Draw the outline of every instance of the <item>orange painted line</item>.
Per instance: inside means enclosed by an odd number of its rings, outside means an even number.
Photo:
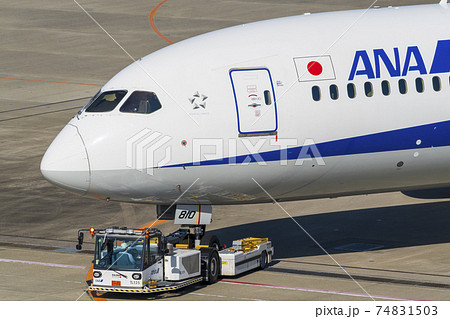
[[[0,77],[0,79],[7,80],[23,81],[38,82],[49,83],[68,84],[75,85],[94,86],[98,86],[100,87],[104,85],[96,84],[92,84],[82,83],[72,82],[54,81],[40,80],[30,79],[14,78]]]
[[[139,228],[140,229],[145,229],[154,227],[159,225],[169,220],[165,220],[161,219],[159,220],[158,220],[154,222],[148,224]]]
[[[97,199],[103,200],[106,198],[104,198],[97,193],[92,193],[93,196]]]
[[[175,43],[173,42],[162,34],[158,29],[155,24],[154,19],[155,15],[158,10],[167,0],[163,0],[165,1],[160,2],[157,6],[150,11],[149,16],[148,14],[150,24],[155,33],[164,40],[171,44]]]

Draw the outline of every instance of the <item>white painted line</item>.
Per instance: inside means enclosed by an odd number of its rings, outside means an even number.
[[[220,280],[219,283],[250,286],[255,286],[274,289],[293,290],[307,292],[328,294],[332,294],[350,296],[355,297],[370,298],[370,296],[364,294],[348,292],[328,290],[316,289],[297,287],[279,286],[277,285],[263,284],[247,282],[242,282],[226,280]],[[418,301],[420,300],[412,299],[395,297],[376,295],[372,295],[372,297],[380,299],[390,300],[405,301]]]
[[[0,262],[22,263],[25,264],[37,265],[53,267],[67,268],[80,269],[86,269],[86,267],[73,265],[58,264],[52,263],[48,263],[29,261],[22,260],[2,259],[0,257]]]
[[[83,284],[83,282],[77,281],[60,280],[50,279],[46,278],[45,281],[48,282],[61,282],[77,284]],[[19,277],[23,278],[27,278],[27,280],[30,280],[30,277],[27,275],[18,275],[16,274],[12,275],[8,274],[4,274],[0,273],[0,277],[12,277],[17,278]],[[42,280],[41,278],[36,278],[35,280],[37,281]]]
[[[220,295],[209,294],[197,293],[192,293],[194,292],[188,294],[194,295],[205,296],[209,297],[213,297],[229,299],[247,300],[252,301],[265,301],[262,299],[244,298],[242,297],[226,296]]]

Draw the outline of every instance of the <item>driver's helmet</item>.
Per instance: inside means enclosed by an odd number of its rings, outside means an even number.
[[[130,245],[126,242],[124,242],[121,244],[121,248],[124,250],[126,250],[129,246]]]

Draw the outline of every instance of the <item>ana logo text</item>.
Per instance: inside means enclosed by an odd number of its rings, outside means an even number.
[[[410,72],[418,71],[421,75],[444,73],[450,72],[450,40],[440,40],[437,44],[433,60],[429,69],[427,68],[422,54],[418,46],[409,46],[404,54],[400,54],[399,48],[393,48],[393,51],[388,53],[383,49],[374,49],[369,58],[369,53],[365,50],[356,51],[349,77],[349,81],[354,80],[355,76],[364,75],[369,79],[381,78],[382,64],[386,70],[390,77],[404,77]]]

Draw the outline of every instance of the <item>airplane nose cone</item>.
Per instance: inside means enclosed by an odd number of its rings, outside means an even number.
[[[69,123],[59,134],[52,143],[46,152],[41,162],[41,173],[48,181],[67,190],[81,194],[86,194],[90,185],[90,169],[87,151],[82,139],[76,127]]]

